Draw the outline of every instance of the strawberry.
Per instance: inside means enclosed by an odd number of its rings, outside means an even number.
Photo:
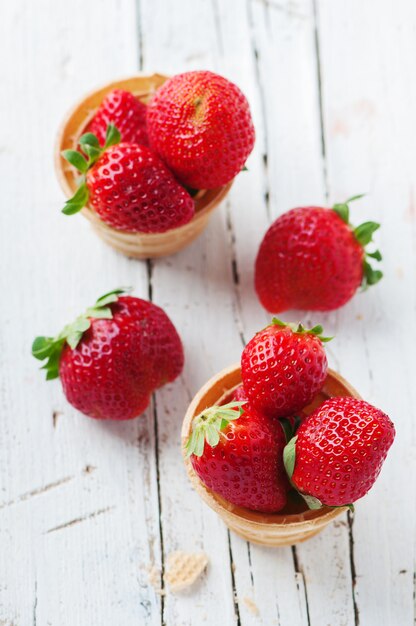
[[[119,89],[115,89],[106,95],[90,123],[87,128],[87,131],[94,134],[98,139],[101,146],[105,144],[107,128],[110,123],[116,126],[120,132],[124,142],[139,144],[148,146],[148,142],[146,122],[147,107],[130,92]]]
[[[70,404],[92,418],[121,420],[135,418],[145,410],[155,389],[175,379],[181,373],[184,358],[181,341],[175,328],[162,309],[150,302],[123,294],[123,290],[119,289],[100,297],[96,303],[54,338],[48,337],[36,337],[32,347],[32,354],[39,360],[46,360],[47,380],[60,377],[64,392]]]
[[[296,435],[286,446],[284,456],[287,473],[293,485],[305,498],[310,508],[319,508],[323,505],[334,506],[350,505],[367,493],[373,485],[379,474],[383,463],[395,436],[395,429],[389,417],[380,410],[364,401],[349,397],[335,397],[326,401],[313,412],[299,428]]]
[[[325,311],[339,308],[351,299],[361,284],[364,288],[377,283],[382,277],[381,271],[372,268],[369,258],[381,261],[380,251],[366,252],[365,246],[372,241],[372,235],[379,227],[379,223],[367,222],[354,229],[349,222],[349,208],[348,203],[360,197],[356,196],[330,209],[312,206],[292,209],[279,217],[268,230],[261,244],[257,257],[255,271],[255,285],[258,296],[262,304],[268,311],[276,313],[291,309],[316,310]]]
[[[285,474],[282,455],[286,440],[283,429],[278,421],[272,421],[249,407],[241,408],[244,402],[232,402],[221,406],[214,406],[206,409],[193,420],[191,433],[186,445],[187,456],[190,457],[193,468],[203,483],[210,489],[235,505],[263,512],[277,512],[285,506],[290,485]]]
[[[194,201],[189,194],[176,180],[159,158],[148,147],[125,143],[120,143],[120,134],[114,126],[110,125],[107,131],[107,137],[104,148],[100,148],[97,138],[89,132],[79,139],[83,150],[88,154],[88,160],[79,152],[67,149],[61,154],[84,175],[74,197],[67,201],[63,211],[66,215],[71,215],[79,211],[88,203],[103,221],[112,227],[122,231],[152,233],[161,233],[181,226],[190,221],[194,215],[195,209]]]
[[[305,329],[302,325],[286,324],[275,318],[271,324],[252,338],[243,351],[241,359],[242,379],[244,388],[250,403],[256,410],[268,416],[277,418],[292,415],[307,405],[322,388],[327,375],[327,360],[323,344],[331,338],[321,336],[323,331],[322,326],[316,326],[310,330]]]
[[[230,181],[241,171],[254,145],[255,133],[247,100],[238,87],[223,77],[208,71],[193,71],[177,75],[166,81],[156,92],[148,106],[147,123],[150,144],[184,185],[196,189],[210,189],[224,185]]]

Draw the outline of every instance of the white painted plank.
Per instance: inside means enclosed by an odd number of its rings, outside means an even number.
[[[268,166],[267,175],[270,192],[270,214],[272,219],[290,207],[323,202],[325,197],[325,169],[322,155],[315,41],[315,27],[313,3],[308,1],[293,3],[284,7],[252,1],[251,11],[254,45],[258,52],[259,83],[263,95],[266,118]],[[295,599],[292,585],[292,595],[280,593],[280,624],[296,619],[305,624],[309,620],[311,624],[337,624],[350,623],[353,618],[353,610],[349,553],[348,529],[344,522],[337,527],[331,527],[321,536],[297,547],[293,552],[297,586]],[[305,319],[305,312],[288,312],[282,316],[286,319]],[[306,589],[307,611],[301,602]],[[326,568],[321,568],[322,552],[325,556]],[[255,257],[259,240],[251,248]],[[330,602],[322,603],[323,593],[329,598]],[[241,223],[236,221],[236,230],[242,229]],[[259,588],[264,584],[260,577]],[[258,550],[253,546],[252,555]],[[285,587],[289,583],[285,577]]]
[[[231,267],[223,208],[213,218],[206,232],[189,248],[169,259],[160,259],[152,264],[152,294],[180,326],[186,352],[186,362],[181,386],[176,386],[169,392],[162,390],[158,395],[158,421],[160,437],[160,463],[162,523],[165,558],[172,550],[206,550],[210,560],[208,574],[191,594],[179,596],[168,593],[165,599],[164,618],[167,624],[233,624],[236,618],[235,614],[227,530],[219,518],[204,505],[192,491],[181,462],[179,448],[181,421],[191,398],[201,385],[215,373],[238,358],[241,346],[238,331],[234,323]],[[180,11],[172,10],[170,3],[163,0],[141,2],[144,70],[173,74],[196,68],[215,69],[218,54],[214,18],[211,3],[182,2]]]
[[[407,332],[415,322],[415,253],[414,168],[416,149],[410,138],[415,134],[416,89],[411,78],[416,50],[416,9],[413,3],[398,2],[361,3],[355,0],[345,6],[342,2],[321,0],[319,4],[322,71],[329,183],[333,200],[344,196],[352,190],[368,191],[368,196],[352,211],[357,220],[372,218],[383,223],[378,239],[384,255],[385,276],[381,284],[358,298],[340,313],[337,351],[345,373],[368,400],[378,405],[391,415],[397,426],[397,437],[378,482],[370,494],[358,506],[353,529],[356,578],[355,596],[360,624],[411,624],[414,614],[412,598],[413,588],[415,525],[415,430],[413,416],[416,397],[413,376],[413,348]],[[345,40],[352,54],[345,54]]]
[[[325,189],[321,145],[312,2],[216,2],[183,3],[179,12],[166,1],[142,1],[141,46],[136,31],[138,21],[133,1],[94,3],[73,2],[70,10],[48,0],[34,4],[23,0],[3,7],[2,56],[14,62],[0,66],[2,81],[0,159],[3,174],[2,195],[9,210],[2,211],[1,250],[3,300],[1,333],[0,518],[0,622],[20,624],[160,624],[161,603],[147,583],[145,567],[150,561],[160,562],[157,468],[160,476],[164,557],[173,549],[207,549],[211,566],[192,594],[165,598],[164,618],[167,625],[235,623],[229,551],[231,545],[240,624],[354,624],[348,529],[342,521],[296,550],[266,550],[232,537],[230,546],[223,525],[191,491],[180,462],[178,444],[181,418],[191,395],[214,372],[238,358],[241,350],[240,332],[248,339],[267,318],[254,297],[252,283],[254,255],[269,218],[296,204],[324,201]],[[148,296],[147,265],[117,256],[95,238],[82,218],[65,219],[58,211],[62,200],[50,163],[54,134],[62,115],[78,96],[100,82],[136,71],[141,55],[146,69],[171,73],[193,68],[212,68],[234,79],[250,98],[259,138],[246,174],[240,176],[226,205],[216,215],[206,234],[187,251],[153,265],[153,298],[168,311],[184,338],[188,361],[181,382],[156,394],[158,456],[156,452],[153,410],[136,423],[104,425],[86,419],[67,407],[58,384],[44,384],[28,353],[34,334],[54,331],[101,292],[117,284],[135,284],[137,295]],[[414,6],[404,0],[394,7],[389,2],[365,3],[321,0],[318,5],[329,191],[332,202],[365,189],[372,194],[352,211],[366,218],[376,215],[385,225],[379,237],[387,260],[384,283],[332,315],[307,316],[325,323],[338,337],[329,348],[332,363],[370,400],[388,410],[399,424],[398,438],[377,487],[358,507],[353,529],[356,607],[362,624],[410,624],[413,613],[412,591],[414,524],[412,497],[402,496],[403,464],[407,467],[406,479],[414,499],[414,428],[410,417],[415,400],[412,350],[408,336],[414,322],[415,303],[414,147],[409,139],[414,133],[415,90],[412,81],[416,19]],[[260,609],[258,617],[249,610],[249,599]],[[232,276],[233,254],[240,284]]]
[[[160,624],[160,601],[148,586],[145,565],[153,559],[159,560],[158,513],[152,412],[133,424],[104,425],[79,415],[65,403],[59,383],[45,383],[29,350],[35,334],[52,333],[102,293],[118,284],[135,284],[137,295],[147,295],[146,268],[117,255],[98,241],[82,217],[67,219],[58,212],[64,198],[55,180],[52,161],[54,137],[62,117],[75,100],[96,85],[119,75],[133,73],[137,60],[134,2],[104,1],[97,11],[97,4],[75,1],[69,5],[45,0],[36,3],[21,1],[4,4],[2,15],[3,33],[0,43],[2,62],[1,137],[2,196],[3,200],[1,239],[2,292],[8,294],[2,305],[2,418],[0,428],[0,503],[11,503],[0,510],[1,565],[0,623],[56,625],[133,623]],[[59,413],[53,425],[53,410]]]

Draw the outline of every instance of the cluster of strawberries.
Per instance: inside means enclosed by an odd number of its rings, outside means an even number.
[[[395,435],[394,425],[386,414],[364,401],[349,397],[328,398],[310,412],[308,406],[322,390],[327,376],[327,360],[323,344],[328,338],[322,336],[322,327],[317,326],[308,331],[300,325],[285,324],[274,317],[272,324],[255,335],[243,351],[241,361],[242,383],[217,406],[209,407],[194,418],[186,446],[193,468],[206,486],[233,504],[262,512],[277,512],[286,506],[290,491],[294,489],[304,498],[309,508],[351,505],[366,494],[376,480]]]
[[[107,95],[79,141],[80,151],[66,149],[62,156],[82,174],[80,184],[74,196],[66,202],[63,212],[69,215],[80,211],[87,203],[105,223],[116,229],[129,232],[160,233],[182,226],[190,221],[195,213],[194,195],[197,190],[217,188],[230,182],[243,167],[253,147],[255,135],[247,100],[238,87],[224,78],[210,72],[190,72],[169,78],[156,92],[147,106],[131,93],[123,90],[114,90]]]
[[[207,486],[233,504],[260,511],[275,512],[281,510],[295,487],[311,507],[350,505],[372,487],[394,437],[394,426],[385,414],[365,402],[351,398],[329,398],[310,413],[308,405],[319,396],[328,374],[321,327],[310,330],[276,321],[254,337],[244,349],[241,362],[242,384],[219,405],[204,410],[194,421],[186,450],[196,472]],[[79,150],[65,150],[64,157],[82,174],[78,190],[65,206],[64,213],[74,214],[87,204],[109,226],[127,232],[165,232],[188,223],[195,213],[194,191],[227,185],[242,169],[253,147],[255,134],[247,101],[237,86],[212,72],[187,72],[167,80],[146,105],[129,92],[118,90],[109,92],[79,140]],[[182,343],[176,329],[162,309],[152,303],[127,295],[122,288],[106,294],[54,337],[36,337],[32,347],[33,356],[45,363],[47,379],[60,377],[66,397],[73,406],[94,419],[132,419],[145,411],[154,390],[180,376],[184,360]],[[329,310],[343,306],[361,286],[376,284],[383,274],[371,266],[382,259],[379,250],[365,250],[379,224],[368,221],[354,229],[349,222],[349,203],[360,195],[330,209],[312,206],[293,209],[280,216],[267,231],[257,255],[255,285],[261,304],[274,314],[288,309]]]

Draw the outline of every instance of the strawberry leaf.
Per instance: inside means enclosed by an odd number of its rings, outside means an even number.
[[[89,308],[82,314],[75,319],[72,323],[65,326],[64,328],[55,338],[42,336],[36,337],[32,345],[32,355],[37,359],[43,361],[47,359],[45,364],[40,368],[46,370],[46,379],[51,380],[59,376],[59,364],[63,348],[65,344],[69,345],[71,349],[75,349],[86,331],[90,328],[91,324],[90,318],[108,319],[112,318],[112,311],[108,304],[118,301],[118,296],[125,292],[123,289],[117,289],[100,297],[94,306]]]
[[[313,496],[312,496],[305,494],[299,492],[302,497],[305,501],[309,508],[309,509],[314,510],[320,509],[323,506],[321,501]]]
[[[365,197],[366,194],[364,193],[362,194],[358,194],[351,197],[346,200],[346,204],[350,204],[348,203],[355,201],[364,197]]]
[[[295,436],[287,443],[284,449],[283,456],[284,465],[289,479],[291,479],[294,471],[296,459],[296,446],[297,436]]]
[[[191,433],[185,444],[186,458],[189,458],[192,454],[198,457],[202,456],[204,451],[205,441],[212,447],[217,446],[220,440],[220,433],[230,422],[241,418],[240,408],[245,404],[245,401],[237,401],[231,402],[221,406],[213,406],[206,409],[195,417],[192,422],[191,429]]]
[[[110,147],[119,143],[121,139],[121,135],[116,126],[110,123],[107,128],[106,134],[106,138],[104,146],[104,150],[105,150]]]
[[[349,218],[349,203],[361,198],[366,194],[359,194],[349,198],[343,203],[335,204],[332,208],[346,224],[350,226],[357,242],[364,248],[371,243],[374,232],[380,228],[379,223],[369,221],[362,224],[355,228],[350,225]],[[365,255],[363,267],[363,276],[361,285],[364,291],[367,287],[379,282],[383,275],[380,270],[374,270],[368,261],[368,257],[378,261],[382,261],[382,256],[379,250],[371,252],[365,251]],[[325,341],[324,337],[321,341]]]
[[[362,289],[364,290],[373,285],[379,282],[383,276],[382,271],[374,269],[367,260],[364,260],[363,265],[363,272]]]
[[[279,419],[279,422],[283,430],[285,436],[286,442],[287,443],[290,441],[293,436],[293,430],[291,422],[289,419],[284,417]]]
[[[380,228],[380,224],[375,222],[366,222],[355,228],[354,233],[355,237],[360,244],[364,247],[372,241],[372,236],[374,232]]]
[[[319,338],[323,343],[331,341],[335,337],[324,336],[322,335],[323,331],[323,327],[321,325],[317,325],[310,329],[305,328],[301,323],[286,323],[275,317],[272,320],[272,325],[277,325],[281,327],[287,327],[291,329],[293,333],[298,334],[312,334]]]
[[[88,169],[88,163],[84,156],[80,152],[73,150],[63,150],[61,154],[64,158],[74,167],[79,171],[83,173],[86,173]]]
[[[97,137],[92,133],[89,132],[82,135],[79,140],[79,143],[82,147],[83,148],[87,146],[95,147],[96,148],[100,148],[100,145]]]
[[[130,287],[122,287],[114,290],[105,294],[97,299],[95,306],[104,306],[110,303],[117,301],[119,295],[130,292],[133,289]]]
[[[51,337],[38,336],[40,337],[36,337],[32,345],[32,354],[35,358],[39,360],[43,360],[49,356],[53,351],[54,341],[55,340]]]
[[[366,194],[358,194],[347,199],[345,202],[341,203],[334,204],[332,208],[347,225],[351,224],[349,223],[349,214],[350,212],[349,207],[349,203],[357,200],[363,197]]]
[[[61,212],[67,215],[72,215],[78,212],[85,206],[88,201],[89,196],[89,192],[86,184],[84,180],[79,187],[72,198],[66,201],[65,205]]]
[[[89,192],[85,180],[85,175],[109,147],[119,143],[121,136],[119,131],[113,124],[109,124],[107,128],[105,146],[101,148],[97,137],[91,133],[86,133],[80,137],[79,142],[82,150],[88,157],[88,161],[81,152],[73,150],[64,150],[61,154],[70,164],[83,174],[79,187],[73,197],[66,202],[62,212],[67,215],[72,215],[78,212],[87,204],[89,197]]]
[[[335,204],[332,208],[346,224],[349,224],[349,207],[347,203],[343,203],[339,204]]]
[[[382,256],[379,250],[375,250],[374,252],[366,252],[366,256],[374,259],[378,261],[380,261],[382,260]]]

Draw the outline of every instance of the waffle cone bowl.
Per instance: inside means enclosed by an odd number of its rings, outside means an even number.
[[[185,247],[200,235],[207,225],[211,214],[229,192],[232,182],[218,189],[200,190],[194,198],[196,211],[192,220],[183,226],[161,233],[124,232],[111,227],[101,220],[96,213],[87,206],[81,212],[90,222],[97,235],[109,245],[126,256],[140,259],[161,257],[173,254]],[[62,158],[61,151],[68,149],[76,150],[79,138],[84,132],[106,94],[115,89],[123,89],[131,92],[142,101],[147,103],[155,91],[169,78],[160,74],[146,75],[142,74],[126,79],[112,82],[92,92],[83,98],[72,110],[64,121],[58,133],[55,150],[55,166],[59,182],[67,198],[72,197],[77,188],[77,173],[73,167]]]
[[[230,529],[245,539],[258,544],[273,547],[293,545],[305,541],[320,532],[333,520],[346,511],[347,507],[332,508],[324,507],[318,510],[309,510],[301,497],[293,491],[284,509],[275,514],[266,514],[235,506],[210,490],[203,484],[193,469],[190,459],[185,459],[185,465],[188,476],[194,488],[200,496],[223,520]],[[225,369],[209,380],[198,392],[191,403],[184,418],[182,429],[182,450],[189,435],[193,418],[208,407],[219,404],[236,387],[241,383],[241,370],[239,364]],[[360,397],[354,388],[336,372],[328,370],[327,378],[323,389],[305,410],[307,415],[329,397],[344,396]]]

